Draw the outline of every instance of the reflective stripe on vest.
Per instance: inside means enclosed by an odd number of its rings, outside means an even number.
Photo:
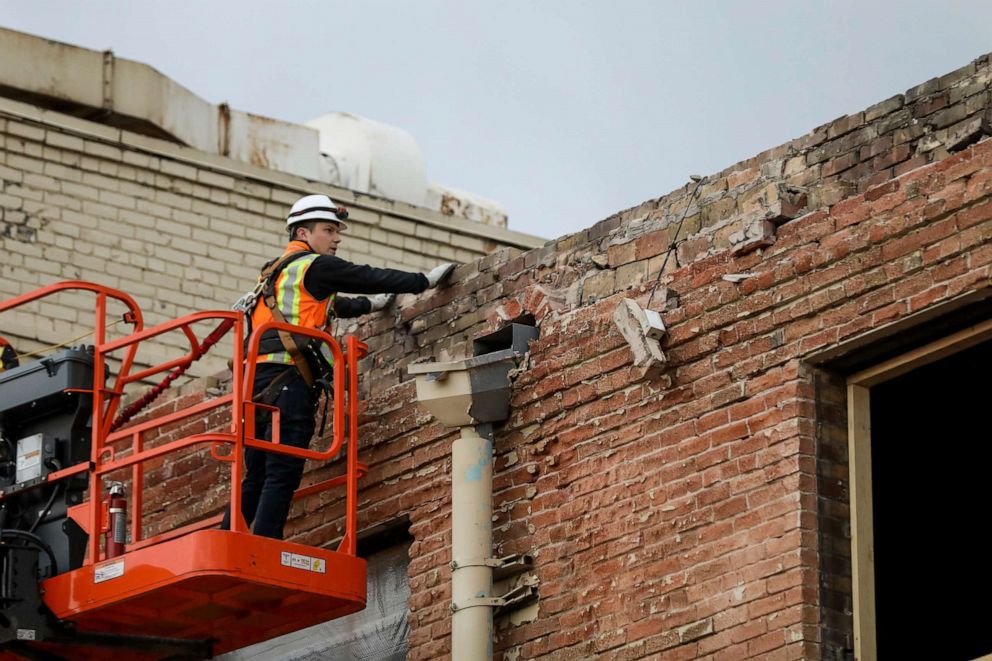
[[[275,288],[276,302],[286,321],[294,325],[310,325],[311,319],[301,319],[301,307],[304,303],[304,298],[308,298],[316,304],[320,303],[306,294],[303,284],[306,271],[316,258],[316,253],[298,258],[285,267],[278,277]],[[321,307],[321,325],[326,317],[326,301]]]
[[[294,363],[293,359],[287,351],[258,355],[257,363],[269,362],[273,363],[290,364],[290,365]]]

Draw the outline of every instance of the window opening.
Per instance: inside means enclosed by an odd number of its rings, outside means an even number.
[[[987,625],[987,599],[992,590],[992,564],[988,563],[987,520],[992,498],[988,490],[988,467],[992,461],[992,433],[989,422],[990,389],[986,375],[992,367],[992,319],[855,374],[848,379],[848,407],[855,657],[867,661],[879,658],[933,658],[967,661],[992,654],[992,630]]]

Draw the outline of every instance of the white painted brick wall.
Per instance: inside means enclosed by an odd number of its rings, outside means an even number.
[[[428,221],[390,211],[397,205],[376,200],[371,203],[349,199],[347,192],[337,192],[287,176],[245,172],[243,165],[213,156],[216,167],[201,153],[162,142],[156,155],[134,145],[155,145],[159,142],[46,112],[52,120],[28,119],[0,108],[0,276],[0,300],[61,280],[83,279],[118,288],[134,296],[144,312],[146,327],[195,311],[227,308],[245,291],[251,288],[263,263],[281,252],[285,244],[284,215],[290,204],[305,193],[326,190],[351,209],[350,227],[340,255],[353,261],[422,272],[442,261],[472,261],[484,255],[488,244],[499,248],[500,242],[437,226],[438,220]],[[95,298],[87,293],[66,293],[54,300],[0,316],[0,331],[23,352],[79,336],[91,328]],[[163,337],[146,353],[150,360],[188,347],[180,333]],[[196,375],[224,369],[226,356],[199,366]],[[119,142],[108,141],[108,135],[120,136]]]

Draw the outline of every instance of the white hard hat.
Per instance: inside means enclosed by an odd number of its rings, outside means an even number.
[[[303,196],[293,204],[287,217],[286,227],[302,222],[317,220],[336,222],[341,230],[347,229],[347,225],[343,222],[349,215],[345,208],[334,203],[327,195],[319,194]]]

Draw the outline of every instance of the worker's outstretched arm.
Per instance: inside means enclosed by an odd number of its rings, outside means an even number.
[[[443,264],[426,274],[354,264],[338,257],[322,255],[316,259],[307,271],[304,282],[306,288],[317,300],[325,298],[334,292],[343,291],[360,294],[409,293],[420,293],[443,282],[454,268],[454,264]]]

